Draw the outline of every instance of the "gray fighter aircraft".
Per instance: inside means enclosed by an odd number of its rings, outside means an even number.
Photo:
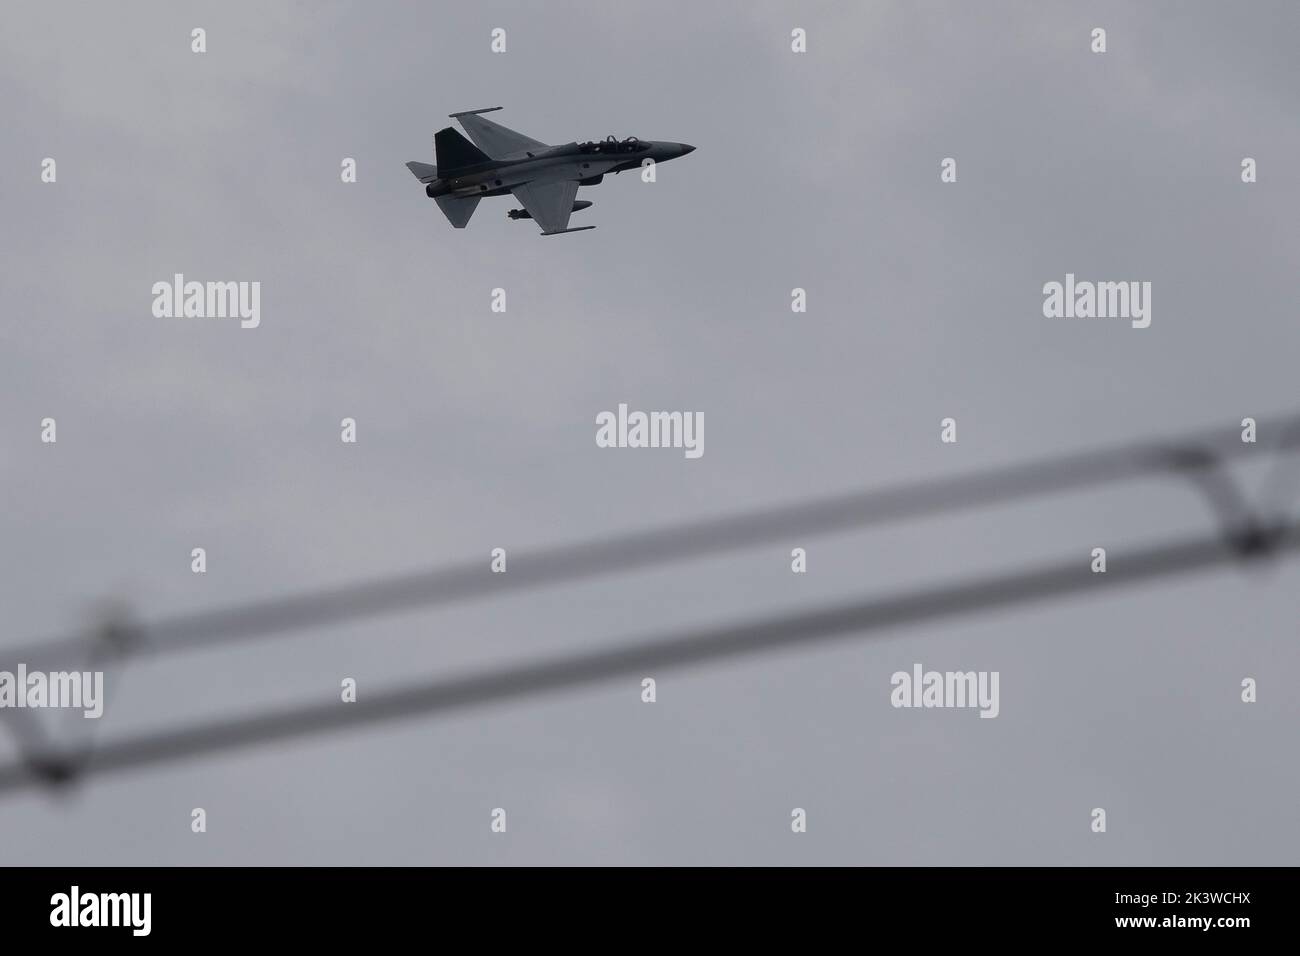
[[[426,187],[426,195],[435,200],[454,228],[465,228],[482,197],[513,194],[524,208],[507,212],[510,219],[534,219],[545,236],[596,228],[592,226],[568,228],[571,213],[591,206],[591,201],[574,201],[579,186],[598,185],[606,173],[639,168],[647,158],[660,163],[693,152],[694,146],[672,142],[642,141],[634,137],[549,146],[481,117],[499,107],[450,114],[469,133],[469,141],[451,126],[435,133],[435,165],[411,161],[405,165]]]

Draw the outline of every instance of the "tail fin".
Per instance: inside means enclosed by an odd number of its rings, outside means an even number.
[[[435,133],[435,147],[437,166],[441,169],[443,178],[453,175],[462,168],[490,161],[490,157],[478,148],[452,127],[448,127]]]
[[[473,214],[480,200],[480,196],[473,196],[462,198],[447,196],[439,196],[435,198],[438,205],[453,227],[460,229],[465,227]]]
[[[428,183],[438,178],[438,174],[437,167],[433,165],[419,162],[412,161],[406,163],[407,168],[423,183]]]

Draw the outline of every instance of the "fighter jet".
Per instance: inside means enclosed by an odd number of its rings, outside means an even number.
[[[436,165],[411,161],[405,165],[426,187],[426,195],[435,200],[454,228],[465,228],[482,197],[513,194],[524,208],[508,211],[509,219],[533,219],[541,228],[543,236],[588,230],[595,226],[568,228],[571,213],[592,206],[590,201],[574,201],[578,187],[598,185],[607,173],[639,168],[648,159],[658,163],[691,153],[695,147],[682,143],[639,140],[633,137],[550,146],[481,117],[502,107],[449,114],[469,133],[469,141],[452,126],[438,131],[434,137]]]

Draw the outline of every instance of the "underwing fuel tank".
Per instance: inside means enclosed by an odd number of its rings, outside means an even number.
[[[525,209],[511,209],[507,214],[510,219],[515,220],[532,219],[531,214]],[[576,200],[573,204],[572,211],[575,212],[588,208],[592,205],[591,201]]]

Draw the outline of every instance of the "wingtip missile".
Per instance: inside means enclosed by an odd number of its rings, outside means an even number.
[[[541,236],[550,236],[589,230],[595,229],[595,226],[585,226],[581,227],[576,227],[540,233]]]

